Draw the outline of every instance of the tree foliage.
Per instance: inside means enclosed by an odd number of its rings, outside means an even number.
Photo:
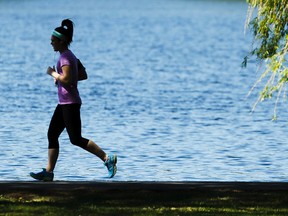
[[[265,63],[265,68],[255,86],[266,78],[267,82],[265,83],[264,88],[260,93],[260,95],[255,105],[260,101],[272,98],[276,92],[276,103],[274,113],[274,118],[276,118],[276,109],[279,97],[282,95],[286,95],[285,86],[288,81],[287,55],[288,47],[288,0],[247,0],[249,6],[247,16],[246,26],[249,27],[253,34],[254,38],[250,54],[244,58],[243,65],[245,67],[251,56],[255,56],[261,63]],[[255,11],[256,16],[253,15]]]

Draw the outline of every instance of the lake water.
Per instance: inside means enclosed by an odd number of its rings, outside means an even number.
[[[287,106],[284,101],[278,109],[279,119],[276,123],[272,121],[274,102],[261,103],[253,114],[250,110],[257,98],[258,88],[250,97],[246,96],[260,74],[256,72],[256,65],[251,64],[246,70],[240,68],[242,60],[249,50],[252,38],[243,34],[247,7],[245,1],[145,0],[120,0],[114,1],[100,0],[64,1],[24,0],[0,0],[0,55],[0,116],[0,177],[1,181],[12,180],[23,181],[32,180],[27,173],[37,171],[46,166],[47,156],[47,140],[46,135],[49,122],[57,102],[56,89],[50,77],[46,73],[46,68],[56,64],[58,54],[53,52],[50,42],[50,36],[53,29],[59,26],[62,19],[71,18],[75,23],[74,41],[71,46],[72,51],[79,57],[87,68],[89,79],[79,84],[79,88],[83,101],[82,112],[83,136],[92,139],[108,153],[116,153],[118,157],[118,173],[112,181],[287,181],[288,177],[287,113]],[[65,131],[60,138],[60,156],[55,172],[55,180],[85,181],[102,180],[106,181],[107,172],[101,161],[92,155],[70,144]]]

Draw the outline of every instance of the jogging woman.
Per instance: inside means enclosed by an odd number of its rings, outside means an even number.
[[[73,21],[66,19],[62,21],[61,26],[56,28],[53,32],[51,38],[51,44],[55,51],[61,53],[57,65],[57,72],[54,67],[48,67],[47,74],[53,77],[58,87],[58,97],[59,101],[51,120],[48,132],[48,162],[47,167],[38,173],[31,172],[30,176],[37,180],[46,181],[53,181],[54,176],[53,172],[59,155],[59,143],[58,138],[66,127],[71,143],[84,149],[100,158],[104,163],[108,170],[109,176],[111,179],[116,173],[117,169],[116,165],[117,161],[117,155],[108,155],[95,143],[91,140],[82,137],[81,132],[81,120],[80,115],[81,99],[78,91],[77,84],[78,80],[84,78],[79,78],[80,69],[78,69],[78,61],[75,55],[69,49],[73,36]]]

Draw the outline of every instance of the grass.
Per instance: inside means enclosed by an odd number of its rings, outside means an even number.
[[[36,191],[25,189],[20,190],[8,191],[0,192],[0,215],[77,215],[92,215],[111,216],[115,215],[120,216],[150,216],[161,215],[166,216],[189,215],[195,215],[199,216],[204,215],[263,215],[288,215],[288,191],[253,191],[198,189],[187,191],[171,191],[119,190],[110,190],[106,191],[88,190],[83,189],[72,191]]]

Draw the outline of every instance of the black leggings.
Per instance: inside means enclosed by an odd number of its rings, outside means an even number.
[[[49,143],[48,148],[51,149],[59,149],[59,143],[58,138],[65,128],[67,130],[71,143],[80,147],[86,149],[89,141],[88,139],[82,137],[81,132],[81,123],[80,112],[81,104],[74,104],[60,105],[58,104],[55,110],[50,123],[48,131],[48,139]]]

